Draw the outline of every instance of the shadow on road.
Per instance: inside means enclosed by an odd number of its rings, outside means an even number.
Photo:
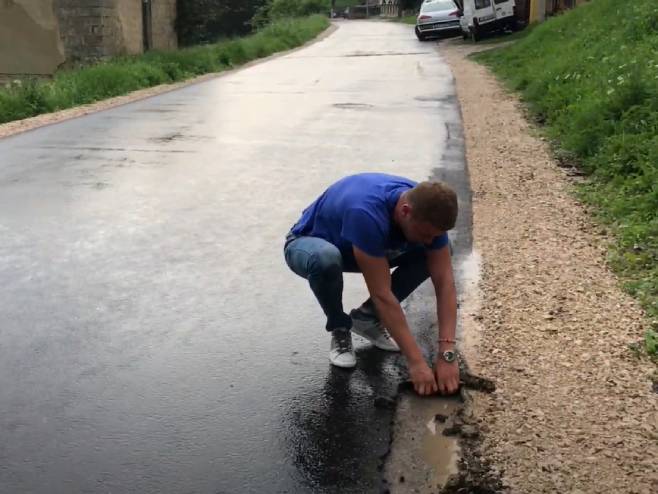
[[[380,484],[383,459],[390,448],[390,424],[393,419],[394,410],[374,407],[375,398],[379,396],[393,396],[401,378],[396,365],[399,355],[383,352],[373,347],[357,349],[358,367],[353,371],[336,368],[329,365],[325,383],[322,388],[310,389],[290,402],[287,415],[284,419],[286,430],[285,438],[286,446],[298,472],[303,476],[302,481],[312,492],[375,492]]]

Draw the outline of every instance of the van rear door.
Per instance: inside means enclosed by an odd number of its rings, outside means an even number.
[[[483,25],[496,20],[496,15],[494,10],[493,1],[495,0],[474,0],[474,5],[475,9],[474,14],[474,24]]]
[[[514,16],[514,10],[515,4],[514,0],[493,0],[496,18],[497,19],[503,19]]]

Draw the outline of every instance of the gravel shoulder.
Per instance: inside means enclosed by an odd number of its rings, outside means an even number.
[[[658,493],[658,396],[652,390],[651,374],[656,367],[650,361],[634,356],[627,346],[641,339],[648,322],[638,304],[621,290],[619,282],[606,265],[606,237],[572,194],[573,180],[553,159],[548,145],[526,120],[523,107],[484,67],[466,58],[475,47],[455,41],[441,43],[441,53],[453,70],[463,115],[468,164],[473,193],[474,247],[481,257],[480,302],[465,318],[470,346],[465,352],[473,372],[496,380],[497,390],[492,395],[476,394],[472,408],[482,433],[482,455],[493,464],[512,493]]]

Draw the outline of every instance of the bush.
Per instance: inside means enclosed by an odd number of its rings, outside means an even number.
[[[255,28],[261,27],[273,21],[285,18],[294,18],[308,16],[314,14],[329,14],[331,9],[331,0],[268,0],[256,13],[251,22]]]
[[[481,54],[476,57],[487,64],[513,89],[518,90],[529,107],[545,125],[546,132],[559,146],[578,159],[584,171],[590,174],[591,182],[580,189],[581,198],[596,207],[600,219],[612,226],[618,240],[611,257],[612,265],[621,276],[628,291],[640,300],[651,316],[658,317],[658,8],[654,0],[642,0],[621,4],[615,0],[596,0],[539,25],[526,37],[510,46]]]
[[[28,80],[24,81],[16,81],[10,84],[4,91],[0,91],[0,115],[7,115],[5,120],[0,119],[0,122],[20,119],[29,117],[36,114],[47,112],[52,110],[46,97],[42,84],[33,80]]]
[[[248,22],[267,0],[177,0],[177,13],[176,28],[181,46],[187,46],[204,43],[212,43],[223,37],[247,35],[251,30]]]
[[[321,13],[328,14],[331,8],[331,4],[330,0],[273,0],[270,12],[271,18],[298,17],[307,16],[312,14]]]

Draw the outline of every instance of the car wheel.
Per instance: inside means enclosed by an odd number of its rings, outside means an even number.
[[[469,33],[465,31],[461,31],[462,36],[463,40],[468,40],[470,35]]]
[[[416,38],[417,37],[419,41],[424,41],[426,40],[426,36],[420,32],[420,31],[417,25],[415,29]]]

